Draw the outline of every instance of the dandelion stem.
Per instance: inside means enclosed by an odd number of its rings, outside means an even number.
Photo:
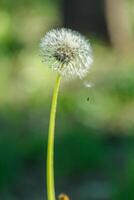
[[[54,176],[54,139],[55,123],[56,114],[57,100],[58,94],[60,83],[61,77],[62,76],[58,75],[56,81],[53,92],[52,102],[51,106],[50,117],[49,126],[48,139],[47,156],[47,188],[47,194],[48,200],[55,200],[55,193]]]

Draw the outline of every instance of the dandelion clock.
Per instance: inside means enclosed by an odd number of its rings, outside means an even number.
[[[77,77],[81,79],[86,76],[90,69],[91,65],[92,61],[93,63],[92,52],[91,47],[89,41],[83,36],[79,33],[75,31],[73,31],[69,29],[62,28],[60,29],[54,29],[46,33],[45,35],[42,39],[40,43],[40,51],[42,59],[42,61],[48,65],[52,70],[57,72],[57,77],[53,93],[51,109],[50,114],[49,128],[48,135],[47,161],[46,171],[47,183],[47,196],[48,200],[54,200],[56,199],[55,195],[54,174],[54,142],[55,120],[58,94],[60,83],[61,78],[70,79]],[[62,195],[63,199],[69,199],[67,195]]]

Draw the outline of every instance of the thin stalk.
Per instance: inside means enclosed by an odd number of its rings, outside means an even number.
[[[56,114],[57,100],[60,83],[61,77],[62,76],[58,75],[56,81],[53,92],[52,102],[51,106],[50,117],[49,126],[48,139],[47,156],[47,164],[46,169],[47,167],[47,174],[46,172],[47,178],[47,196],[48,200],[55,200],[55,193],[54,176],[54,139],[55,123]]]

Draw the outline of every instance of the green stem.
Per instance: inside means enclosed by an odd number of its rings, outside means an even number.
[[[49,129],[48,136],[48,140],[47,157],[47,194],[48,200],[55,200],[55,193],[54,176],[54,139],[55,123],[56,111],[57,101],[58,93],[60,84],[61,76],[59,75],[58,74],[54,88],[52,100],[51,110],[50,114]]]

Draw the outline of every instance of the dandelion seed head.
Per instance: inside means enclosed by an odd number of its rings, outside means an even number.
[[[90,68],[92,61],[93,61],[92,56],[92,52],[90,44],[86,38],[77,32],[69,29],[62,28],[60,29],[54,29],[46,33],[46,34],[42,39],[40,45],[40,50],[43,61],[44,62],[48,64],[52,69],[53,70],[55,70],[63,76],[67,78],[72,78],[77,76],[81,78],[83,78],[88,72]]]

